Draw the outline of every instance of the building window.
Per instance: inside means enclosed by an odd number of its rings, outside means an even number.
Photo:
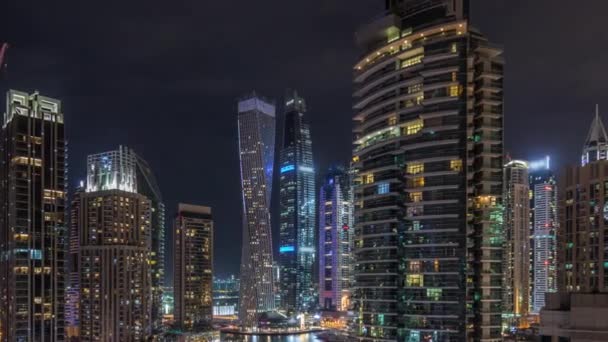
[[[401,68],[404,68],[419,64],[421,63],[424,56],[425,55],[418,55],[401,61]]]
[[[453,85],[449,87],[449,96],[452,97],[456,97],[460,96],[460,86],[458,85]]]
[[[423,123],[424,122],[420,119],[406,123],[405,126],[405,131],[406,135],[412,135],[417,133],[421,131],[424,126]]]
[[[388,120],[388,124],[392,126],[396,125],[398,120],[396,116],[390,116]]]
[[[423,279],[425,277],[421,274],[408,274],[406,277],[406,286],[411,287],[424,287],[424,283]]]
[[[414,193],[410,193],[410,198],[411,202],[418,202],[422,201],[422,192],[412,192]]]
[[[424,164],[422,163],[412,163],[407,165],[407,173],[410,174],[416,174],[423,173],[424,171]]]
[[[374,176],[373,174],[369,174],[365,176],[365,184],[370,184],[374,183]]]
[[[407,91],[408,94],[410,94],[422,91],[422,83],[417,83],[419,84],[413,84],[415,85],[408,86]]]
[[[428,288],[426,291],[427,298],[431,300],[437,301],[441,299],[442,293],[442,289],[436,288]]]
[[[452,43],[451,46],[450,51],[453,53],[457,53],[458,51],[458,44],[456,43]]]
[[[409,264],[408,270],[412,273],[420,273],[421,271],[421,262],[419,261],[410,261]]]
[[[377,193],[380,194],[386,194],[390,192],[390,184],[388,183],[380,183],[382,184],[378,184]]]
[[[413,179],[413,186],[416,187],[424,187],[425,185],[425,181],[424,177],[417,177]]]
[[[450,162],[450,168],[452,171],[461,172],[462,170],[462,160],[453,160],[451,161]]]
[[[412,221],[412,230],[416,231],[420,230],[421,226],[420,221]]]

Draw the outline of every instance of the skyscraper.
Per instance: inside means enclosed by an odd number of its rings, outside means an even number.
[[[180,203],[174,223],[174,302],[175,307],[174,312],[176,324],[183,329],[191,331],[203,330],[211,328],[213,313],[213,241],[214,229],[211,208],[202,206]]]
[[[530,198],[532,238],[531,242],[532,260],[532,313],[538,313],[545,305],[545,293],[557,292],[556,237],[556,231],[558,226],[557,211],[557,194],[556,179],[550,167],[550,160],[548,156],[544,160],[529,163],[529,181],[532,196]]]
[[[135,155],[130,149],[119,148],[119,150],[88,156],[86,192],[79,196],[80,203],[74,203],[79,236],[78,266],[80,271],[79,286],[79,303],[80,339],[85,340],[124,341],[138,341],[148,338],[152,333],[152,322],[151,251],[151,217],[152,213],[151,202],[147,197],[137,192],[137,180],[135,175],[136,161]]]
[[[608,137],[603,123],[599,115],[599,106],[596,105],[596,112],[586,139],[581,158],[581,162],[582,166],[594,161],[601,160],[608,160]]]
[[[148,163],[132,149],[120,145],[117,150],[105,152],[88,156],[88,169],[87,192],[111,189],[118,189],[130,192],[136,192],[143,195],[151,201],[150,206],[151,214],[150,218],[151,236],[150,265],[152,297],[152,329],[159,332],[162,328],[162,293],[165,280],[164,268],[165,260],[165,208],[160,189],[155,177]]]
[[[327,176],[325,183],[321,186],[319,195],[319,304],[323,309],[345,311],[349,309],[352,278],[353,257],[352,253],[353,241],[353,206],[351,172],[342,168],[331,168]]]
[[[313,164],[312,145],[310,134],[310,129],[306,115],[306,107],[305,100],[294,91],[288,93],[285,102],[285,111],[284,126],[280,156],[280,238],[281,296],[282,308],[290,312],[297,311],[306,311],[312,307],[314,299],[313,268],[316,253],[315,242],[316,212],[315,191],[315,176]]]
[[[355,181],[355,282],[353,300],[357,317],[356,334],[361,340],[450,341],[501,341],[502,259],[503,74],[502,51],[490,44],[469,22],[468,0],[388,0],[385,14],[358,32],[356,37],[364,55],[354,68],[354,167],[359,171]]]
[[[11,90],[7,94],[7,106],[3,121],[1,150],[2,154],[2,170],[0,174],[0,203],[2,210],[0,217],[0,248],[2,256],[0,264],[0,337],[1,341],[63,341],[65,337],[65,308],[67,228],[66,223],[66,194],[67,148],[64,133],[64,118],[59,100],[46,97],[36,92],[32,94]]]
[[[275,106],[255,94],[241,99],[238,103],[239,152],[243,203],[243,238],[241,268],[240,306],[239,314],[242,325],[248,328],[255,327],[260,314],[275,309],[275,300],[273,290],[273,267],[271,227],[269,210],[272,188],[275,136]]]
[[[79,223],[80,205],[82,201],[81,197],[84,191],[84,184],[80,184],[71,197],[69,232],[68,267],[69,271],[68,286],[66,290],[66,336],[70,338],[79,336],[79,320],[80,278],[79,255],[80,246]]]
[[[608,161],[602,160],[589,162],[583,166],[567,166],[558,181],[560,227],[558,231],[557,261],[558,269],[558,288],[560,292],[608,292],[608,241],[602,237],[608,226]]]
[[[528,315],[530,304],[530,226],[530,192],[528,170],[528,165],[525,161],[513,160],[504,166],[504,224],[505,242],[503,271],[504,275],[503,312],[514,319],[507,322],[512,325],[516,325],[517,319]]]
[[[582,166],[569,166],[564,169],[558,181],[559,225],[557,240],[558,289],[561,292],[589,292],[608,291],[608,239],[604,238],[608,228],[608,162],[602,154],[602,148],[608,140],[604,126],[597,112],[583,148]],[[592,156],[585,160],[585,155]]]

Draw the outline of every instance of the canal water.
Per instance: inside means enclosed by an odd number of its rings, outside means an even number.
[[[260,336],[250,335],[252,336],[240,335],[227,334],[221,333],[221,341],[232,342],[319,342],[322,341],[315,336],[317,335],[313,333],[311,334],[292,335],[274,336]]]

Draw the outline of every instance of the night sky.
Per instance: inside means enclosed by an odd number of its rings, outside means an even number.
[[[241,221],[240,187],[237,142],[236,99],[254,89],[280,103],[286,88],[295,88],[307,99],[310,117],[316,168],[325,171],[329,165],[349,161],[351,145],[351,69],[359,55],[353,39],[356,28],[382,12],[384,0],[298,0],[222,1],[200,0],[172,1],[32,1],[8,0],[3,2],[0,23],[0,41],[9,41],[8,69],[0,84],[3,94],[9,88],[28,91],[39,90],[42,94],[62,100],[69,142],[70,185],[74,186],[85,174],[86,155],[116,148],[120,144],[132,147],[149,162],[157,177],[167,206],[167,230],[170,236],[172,218],[179,201],[212,206],[215,218],[215,272],[219,275],[239,272]],[[607,108],[608,34],[604,22],[608,1],[595,0],[472,0],[472,22],[495,43],[504,46],[506,59],[505,123],[506,147],[514,158],[539,158],[549,153],[559,165],[577,161],[596,103]]]

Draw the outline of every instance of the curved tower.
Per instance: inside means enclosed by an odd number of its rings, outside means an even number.
[[[254,328],[257,324],[257,319],[261,313],[274,310],[272,241],[269,209],[272,189],[272,180],[274,156],[275,132],[275,106],[254,94],[239,101],[238,110],[239,147],[243,204],[243,237],[241,271],[240,307],[239,312],[241,323],[245,328]]]
[[[361,341],[501,341],[502,231],[503,99],[503,62],[500,49],[492,46],[469,23],[468,0],[389,0],[384,15],[359,31],[356,38],[363,54],[354,67],[354,166],[357,170],[355,181],[355,259],[353,304],[357,315],[356,334]]]

